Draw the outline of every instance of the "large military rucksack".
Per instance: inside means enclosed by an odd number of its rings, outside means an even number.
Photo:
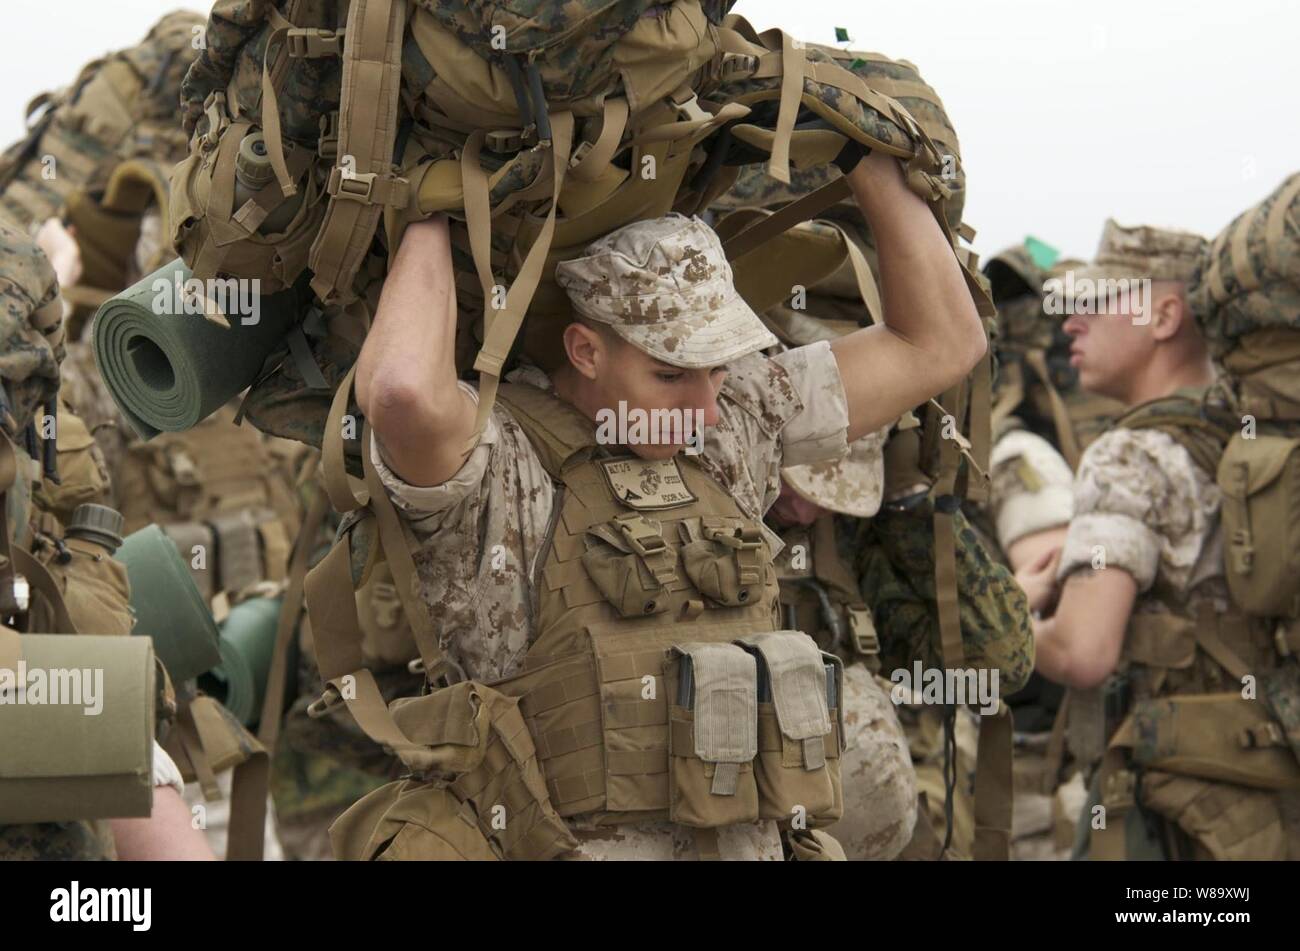
[[[736,178],[738,162],[766,162],[779,181],[789,180],[790,169],[827,163],[849,135],[909,162],[909,183],[939,210],[952,193],[939,149],[901,104],[822,50],[770,31],[759,36],[741,19],[695,1],[566,4],[546,23],[529,3],[350,3],[344,20],[332,4],[293,1],[270,7],[218,2],[208,28],[208,47],[187,78],[182,95],[195,133],[190,157],[174,174],[172,225],[181,255],[200,278],[219,272],[261,280],[264,293],[308,278],[327,314],[304,328],[311,358],[274,359],[245,404],[249,419],[265,430],[319,444],[333,392],[353,361],[381,285],[387,248],[394,248],[405,221],[445,211],[451,215],[461,328],[457,363],[480,373],[482,422],[525,312],[524,347],[544,366],[555,356],[555,328],[568,320],[568,300],[551,278],[554,265],[620,225],[669,212],[702,210]],[[750,246],[817,210],[805,210],[746,238]],[[848,196],[845,184],[832,182],[820,205]]]

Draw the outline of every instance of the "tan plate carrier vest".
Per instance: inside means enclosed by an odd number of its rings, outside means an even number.
[[[493,686],[521,699],[553,804],[561,816],[595,812],[607,821],[669,817],[690,826],[709,827],[762,818],[788,820],[800,805],[809,819],[830,821],[840,816],[838,708],[830,711],[826,698],[826,663],[838,671],[838,662],[820,652],[805,634],[787,631],[758,641],[772,684],[769,700],[759,700],[750,654],[732,643],[742,637],[777,631],[777,583],[771,553],[758,521],[745,516],[730,495],[690,457],[652,465],[635,458],[601,459],[590,423],[555,397],[533,387],[505,385],[499,394],[560,486],[551,528],[533,585],[537,634],[521,673]],[[643,489],[660,473],[663,482],[642,499],[659,504],[642,510],[618,499],[612,487],[625,471]],[[688,709],[680,690],[682,654],[693,662],[695,703]],[[747,749],[742,721],[757,714],[757,749]],[[695,729],[695,718],[711,716],[711,729]]]

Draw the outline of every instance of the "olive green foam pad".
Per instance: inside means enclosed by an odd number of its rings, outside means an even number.
[[[154,658],[148,639],[122,636],[33,634],[20,636],[20,667],[0,669],[0,824],[71,821],[81,819],[149,816],[152,806],[152,766],[154,718]],[[20,694],[26,702],[13,702]]]
[[[131,592],[131,604],[137,619],[132,633],[150,638],[172,681],[179,684],[203,674],[221,661],[218,630],[211,613],[174,543],[157,525],[150,525],[128,536],[115,556],[127,569]]]
[[[275,644],[282,598],[257,597],[247,600],[235,606],[220,626],[220,663],[199,683],[204,692],[215,697],[246,726],[254,726],[260,716]]]
[[[189,430],[255,381],[269,355],[282,343],[299,310],[299,296],[293,289],[265,297],[250,293],[251,287],[236,281],[204,285],[205,297],[216,304],[229,326],[205,316],[200,307],[187,302],[181,290],[193,275],[178,257],[104,303],[94,316],[93,347],[97,366],[115,402],[140,436],[148,441],[159,433]]]

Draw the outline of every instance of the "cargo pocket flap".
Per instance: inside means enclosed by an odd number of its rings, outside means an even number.
[[[439,757],[438,768],[451,773],[462,773],[476,767],[485,753],[489,737],[488,723],[489,713],[473,682],[466,681],[443,688],[424,696],[398,699],[390,706],[397,725],[412,742],[434,748],[442,747],[443,755]]]

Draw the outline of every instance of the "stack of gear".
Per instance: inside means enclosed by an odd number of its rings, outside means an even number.
[[[149,816],[153,799],[154,734],[165,732],[175,709],[169,681],[147,638],[133,638],[126,570],[109,556],[117,543],[115,513],[94,504],[80,505],[64,527],[52,513],[35,508],[44,484],[60,478],[49,464],[54,457],[50,410],[58,389],[62,342],[62,304],[53,270],[34,244],[14,228],[0,220],[0,321],[6,346],[0,357],[0,620],[0,689],[7,697],[0,714],[0,859],[112,859],[116,852],[104,818]],[[15,691],[25,691],[25,702],[14,703]]]
[[[1188,302],[1225,372],[1208,387],[1189,387],[1135,408],[1116,421],[1117,427],[1161,432],[1178,444],[1221,493],[1218,536],[1206,543],[1216,562],[1184,589],[1158,581],[1129,620],[1119,671],[1093,707],[1078,709],[1071,697],[1070,741],[1092,737],[1101,761],[1095,788],[1107,815],[1106,828],[1091,831],[1091,857],[1120,860],[1152,845],[1173,859],[1281,859],[1300,855],[1300,665],[1300,580],[1293,487],[1300,476],[1300,400],[1295,381],[1300,351],[1296,305],[1300,283],[1300,175],[1294,175],[1258,205],[1234,220],[1210,245],[1195,236],[1107,226],[1102,243],[1111,260],[1105,276],[1188,282]],[[1151,816],[1161,836],[1137,834]]]

